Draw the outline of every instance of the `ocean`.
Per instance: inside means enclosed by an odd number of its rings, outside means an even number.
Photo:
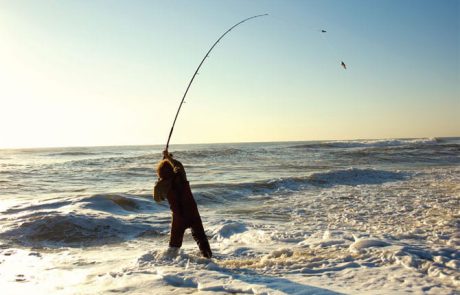
[[[460,294],[460,138],[422,138],[411,139],[289,142],[225,144],[173,145],[170,149],[174,157],[184,164],[214,255],[211,260],[202,258],[188,230],[180,254],[172,256],[167,251],[171,214],[167,202],[156,204],[151,195],[156,178],[155,167],[161,156],[162,146],[95,147],[0,150],[0,281],[2,294],[360,294]]]

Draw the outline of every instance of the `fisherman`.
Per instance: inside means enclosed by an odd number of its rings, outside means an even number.
[[[172,158],[172,156],[166,149],[163,153],[164,159],[158,163],[157,172],[159,178],[154,188],[154,198],[156,202],[160,202],[166,199],[168,200],[172,214],[171,232],[168,251],[172,253],[177,253],[182,245],[184,233],[187,228],[191,228],[192,235],[198,246],[202,255],[207,258],[211,258],[212,254],[208,240],[204,230],[198,209],[190,188],[183,165],[178,161]]]

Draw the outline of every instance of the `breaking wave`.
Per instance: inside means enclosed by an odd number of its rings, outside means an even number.
[[[167,209],[166,205],[160,206],[154,203],[151,195],[141,196],[121,194],[100,194],[76,199],[58,200],[49,201],[45,203],[13,207],[1,213],[3,218],[13,218],[17,221],[6,230],[0,233],[0,238],[7,238],[17,243],[29,246],[39,246],[54,247],[67,246],[71,247],[88,246],[120,242],[141,236],[154,236],[162,234],[165,229],[166,223],[154,213]],[[155,225],[151,224],[154,215]]]
[[[12,214],[32,212],[43,212],[52,210],[56,210],[68,208],[79,208],[88,209],[115,214],[127,215],[133,213],[148,213],[157,211],[158,207],[152,202],[153,199],[151,195],[140,195],[118,194],[113,193],[111,194],[98,194],[74,199],[56,200],[49,201],[38,204],[28,204],[20,206],[16,206],[2,212],[2,214]]]
[[[67,214],[56,212],[48,212],[41,214],[34,214],[23,222],[18,227],[6,231],[0,234],[1,238],[10,238],[11,240],[27,246],[39,246],[54,247],[67,246],[71,247],[88,246],[119,242],[136,237],[149,235],[150,236],[161,234],[158,228],[139,222],[127,221],[110,216],[103,216],[80,214]]]
[[[9,218],[14,215],[19,225],[2,232],[0,237],[7,237],[22,244],[47,245],[85,246],[117,242],[143,235],[156,235],[160,232],[158,228],[153,227],[147,219],[136,218],[143,214],[151,214],[167,210],[166,202],[159,205],[154,202],[151,195],[107,194],[98,194],[90,196],[49,201],[38,204],[30,204],[11,208],[3,212],[3,217]],[[317,186],[380,184],[385,182],[405,180],[409,177],[407,173],[378,170],[353,168],[342,170],[333,170],[326,172],[318,172],[302,177],[291,177],[244,183],[226,183],[200,184],[193,186],[198,203],[231,202],[239,198],[263,194],[270,195],[291,193]],[[232,224],[231,228],[225,228],[225,232],[236,229],[241,230]]]
[[[146,212],[154,212],[158,207],[152,202],[153,198],[149,195],[141,197],[123,194],[98,194],[92,196],[81,199],[79,202],[83,208],[87,208],[95,210],[100,211],[117,214],[126,214]]]
[[[327,186],[346,185],[351,186],[380,184],[388,182],[407,180],[410,176],[408,173],[396,171],[396,172],[381,170],[349,168],[351,169],[335,170],[313,173],[307,176],[301,177],[291,177],[244,183],[225,183],[199,184],[192,186],[193,190],[199,192],[196,194],[199,201],[208,200],[214,201],[225,200],[232,200],[236,197],[265,194],[279,194],[296,192],[317,186]]]

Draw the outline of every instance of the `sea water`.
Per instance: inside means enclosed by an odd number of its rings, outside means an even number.
[[[181,251],[175,256],[167,251],[171,214],[167,203],[155,203],[151,194],[156,177],[155,166],[161,155],[162,146],[99,147],[8,150],[0,150],[0,282],[2,294],[101,294],[116,293],[139,294],[375,294],[460,294],[460,138],[417,139],[186,145],[171,146],[172,155],[184,164],[215,256],[210,260],[202,258],[188,230]]]

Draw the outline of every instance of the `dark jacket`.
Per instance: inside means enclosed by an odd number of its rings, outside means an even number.
[[[212,257],[212,252],[202,224],[201,218],[188,181],[186,175],[183,165],[177,160],[170,161],[174,167],[174,175],[167,179],[161,179],[156,182],[154,189],[154,199],[158,202],[167,199],[172,213],[171,233],[169,243],[170,247],[181,247],[185,229],[191,228],[192,235],[198,245],[203,256],[210,258]]]
[[[200,218],[197,206],[190,188],[183,165],[179,161],[172,159],[172,163],[174,167],[174,177],[167,179],[161,179],[156,182],[154,189],[154,199],[158,202],[167,199],[171,210],[178,217],[183,219],[188,225],[200,219]]]

